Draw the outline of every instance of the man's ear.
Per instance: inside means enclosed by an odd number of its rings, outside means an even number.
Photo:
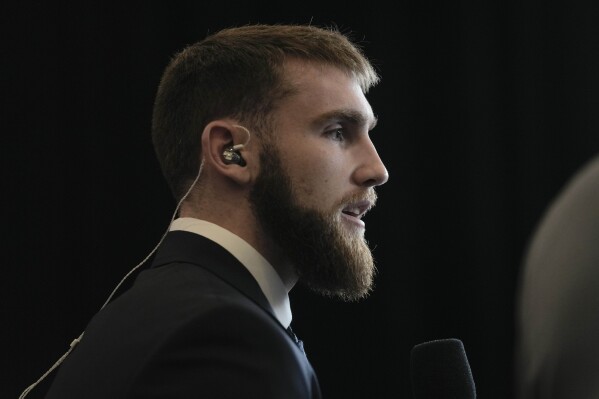
[[[250,141],[250,132],[242,126],[237,124],[233,121],[225,120],[215,120],[206,125],[201,137],[202,149],[202,153],[204,161],[204,167],[209,167],[219,174],[227,177],[233,180],[239,184],[248,184],[252,179],[252,173],[255,169],[255,165],[248,165],[248,163],[253,163],[254,155],[248,145]]]

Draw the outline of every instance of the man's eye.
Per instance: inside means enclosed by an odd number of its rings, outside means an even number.
[[[344,141],[345,138],[343,129],[334,129],[336,130],[332,130],[328,133],[330,137],[334,140],[339,141]]]

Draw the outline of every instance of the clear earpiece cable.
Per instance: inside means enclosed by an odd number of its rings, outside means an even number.
[[[158,243],[148,255],[138,264],[125,275],[120,281],[109,296],[100,309],[101,310],[107,305],[120,287],[129,276],[140,267],[152,256],[162,243],[168,233],[181,205],[191,192],[195,186],[201,174],[204,163],[203,158],[198,173],[193,182],[188,190],[179,201],[171,218],[168,226]],[[59,366],[81,340],[85,332],[82,332],[79,336],[72,341],[68,350],[35,382],[25,389],[19,397],[19,399],[25,398],[29,392],[48,376],[53,370]]]

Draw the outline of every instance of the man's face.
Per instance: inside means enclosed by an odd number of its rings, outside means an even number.
[[[272,138],[264,141],[260,165],[260,174],[251,194],[252,206],[265,230],[287,255],[294,266],[300,282],[323,294],[354,301],[370,293],[375,268],[371,253],[364,237],[365,226],[360,217],[374,204],[376,197],[373,187],[387,182],[388,174],[369,137],[369,130],[374,126],[375,120],[370,106],[356,81],[336,68],[293,61],[288,63],[287,76],[298,91],[283,102],[277,110]]]

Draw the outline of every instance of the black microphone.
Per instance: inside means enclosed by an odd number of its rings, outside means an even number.
[[[414,346],[411,351],[410,370],[414,399],[476,399],[476,390],[472,374],[462,341],[452,338],[425,342]]]

